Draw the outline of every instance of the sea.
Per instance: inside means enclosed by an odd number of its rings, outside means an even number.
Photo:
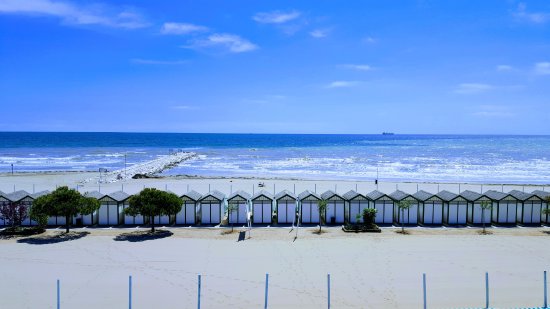
[[[381,134],[361,135],[255,134],[136,133],[106,133],[0,132],[0,173],[23,172],[62,171],[96,171],[100,168],[115,170],[141,162],[151,160],[175,151],[188,151],[198,153],[197,157],[163,172],[163,175],[180,175],[210,177],[252,177],[345,180],[366,180],[442,182],[550,184],[550,136],[438,135],[385,135]]]

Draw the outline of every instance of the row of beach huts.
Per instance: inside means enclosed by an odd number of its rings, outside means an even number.
[[[227,196],[216,190],[203,195],[195,191],[190,191],[180,196],[183,202],[182,210],[175,215],[156,217],[154,223],[158,225],[194,225],[245,224],[249,223],[266,225],[319,224],[320,218],[317,206],[320,200],[327,201],[325,218],[328,225],[341,225],[347,223],[357,223],[357,215],[367,208],[377,208],[375,222],[380,225],[413,225],[436,226],[440,225],[459,226],[487,224],[536,226],[549,223],[549,215],[544,214],[544,209],[549,208],[546,199],[550,196],[550,192],[538,190],[530,193],[515,190],[507,193],[490,190],[482,194],[467,190],[459,194],[444,191],[434,194],[423,191],[410,194],[398,190],[390,194],[374,191],[364,195],[353,190],[341,195],[329,190],[319,195],[310,191],[305,191],[298,195],[285,190],[274,195],[265,191],[260,191],[251,196],[248,192],[238,191]],[[89,215],[80,215],[73,218],[72,224],[78,226],[116,226],[123,225],[136,226],[150,224],[148,217],[124,215],[124,209],[128,206],[129,194],[121,191],[108,194],[93,191],[84,194],[99,200],[101,205],[98,211]],[[0,191],[0,204],[13,202],[26,204],[31,208],[34,199],[49,192],[47,191],[32,194],[25,191],[18,191],[6,194]],[[66,224],[64,217],[49,217],[48,226],[61,226]],[[410,201],[411,207],[403,212],[398,209],[397,203],[404,200]],[[493,207],[484,211],[481,207],[482,201],[489,201]],[[26,219],[23,225],[37,225],[30,219]],[[0,225],[6,225],[4,221],[0,217]],[[227,211],[231,204],[232,212]]]

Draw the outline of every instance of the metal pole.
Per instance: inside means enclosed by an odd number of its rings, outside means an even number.
[[[337,184],[335,184],[335,193],[337,193]]]
[[[273,187],[273,195],[277,194],[276,193],[276,185],[274,182]]]
[[[327,274],[327,279],[328,295],[328,309],[330,309],[331,303],[331,298],[330,287],[331,289],[330,282],[330,274]]]
[[[60,281],[61,280],[57,279],[57,309],[60,309]]]
[[[11,173],[13,176],[14,172],[14,167],[12,162],[11,167]]]
[[[489,279],[488,272],[486,272],[485,280],[486,282],[486,304],[485,308],[489,308]]]
[[[199,293],[197,303],[197,308],[200,309],[201,309],[201,275],[199,275],[199,283],[198,281],[199,287]]]
[[[209,183],[208,188],[209,188],[208,192],[211,192],[211,187]]]
[[[358,189],[358,185],[356,182],[355,186],[355,190],[357,193]]]
[[[265,292],[265,296],[264,309],[267,309],[268,307],[268,288],[269,276],[266,272]]]
[[[417,183],[416,187],[417,185],[417,193],[419,190],[419,184]]]
[[[124,157],[124,173],[126,179],[127,176],[127,155],[125,152]]]
[[[425,309],[427,308],[427,304],[426,287],[426,275],[424,272],[423,277],[423,305],[424,303],[423,308]]]
[[[35,193],[35,184],[33,184],[33,193]]]
[[[314,192],[317,193],[317,186],[315,183]]]
[[[296,185],[295,184],[293,185],[294,187],[293,193],[295,194],[296,192]],[[544,190],[543,189],[543,191],[544,191]]]
[[[129,279],[129,309],[133,308],[132,307],[132,277],[130,274]]]
[[[547,271],[544,271],[544,307],[542,308],[548,308],[547,303]]]

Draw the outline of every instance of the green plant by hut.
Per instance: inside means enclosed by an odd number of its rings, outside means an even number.
[[[405,210],[406,210],[410,209],[412,205],[411,201],[405,200],[403,200],[399,202],[398,201],[397,206],[398,208],[401,213],[401,224],[402,230],[401,228],[401,233],[405,234],[404,221],[404,216]]]
[[[481,201],[480,206],[480,207],[482,211],[482,219],[483,229],[482,233],[484,234],[488,233],[486,231],[486,225],[485,214],[488,209],[490,211],[492,208],[492,202],[487,200]]]
[[[321,200],[317,203],[317,207],[319,214],[319,233],[323,232],[322,231],[322,225],[325,220],[327,205],[328,204],[326,200]]]

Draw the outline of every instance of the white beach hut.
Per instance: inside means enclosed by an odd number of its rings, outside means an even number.
[[[225,195],[220,192],[215,190],[201,197],[200,201],[200,219],[201,224],[211,224],[216,225],[221,223],[222,209],[222,205],[225,199]]]
[[[122,224],[124,221],[124,215],[123,210],[130,196],[122,191],[118,191],[113,193],[105,195],[99,199],[100,207],[98,213],[98,224],[105,226],[114,226]]]
[[[493,203],[492,212],[491,218],[493,223],[504,225],[515,225],[517,222],[517,214],[520,202],[513,196],[509,194],[492,190],[485,192],[484,195],[491,199]]]
[[[394,214],[394,201],[387,195],[379,191],[375,190],[367,194],[366,196],[370,201],[370,208],[373,208],[377,210],[375,221],[376,224],[392,224],[394,219],[393,220]]]
[[[81,215],[82,225],[86,226],[90,226],[97,225],[99,222],[99,210],[97,210],[92,213],[87,215]],[[97,191],[91,191],[89,192],[85,192],[83,195],[86,197],[94,198],[99,201],[105,195]]]
[[[330,190],[329,190],[321,194],[321,198],[327,202],[325,214],[325,218],[326,224],[343,224],[345,221],[345,201],[343,197]]]
[[[531,192],[535,195],[541,199],[541,223],[547,224],[550,223],[550,215],[547,215],[543,213],[545,209],[547,209],[549,206],[547,202],[547,198],[550,197],[550,192],[538,190]]]
[[[200,193],[192,190],[181,196],[182,201],[183,199],[182,209],[176,216],[176,224],[183,225],[193,225],[197,223],[196,217],[198,206],[199,201],[202,197]]]
[[[353,224],[358,223],[357,215],[361,216],[360,223],[362,220],[362,216],[363,210],[369,208],[369,201],[366,196],[356,192],[357,191],[350,190],[343,195],[343,197],[348,204],[347,208],[347,212],[348,216],[347,221]]]
[[[418,225],[418,200],[411,195],[399,190],[397,190],[389,195],[393,199],[394,203],[394,223],[399,224],[414,225]],[[402,201],[410,201],[410,207],[403,211],[398,209],[398,203]]]
[[[468,222],[468,201],[463,197],[459,195],[452,193],[448,191],[443,191],[438,194],[444,201],[443,216],[443,223],[451,226],[466,225]]]
[[[253,195],[251,199],[252,205],[252,213],[253,223],[258,224],[271,224],[273,215],[273,195],[268,192],[264,190],[260,190],[262,191],[257,192]]]
[[[248,216],[249,202],[252,196],[248,193],[243,191],[236,191],[227,198],[228,210],[230,206],[236,207],[236,209],[230,213],[228,212],[228,224],[247,224]]]
[[[419,205],[418,209],[419,217],[418,215],[419,224],[428,226],[439,225],[443,224],[443,206],[444,200],[438,195],[432,194],[422,190],[421,190],[412,195],[413,197],[419,201]]]
[[[483,210],[481,207],[481,203],[485,201],[492,203],[491,199],[486,196],[472,191],[467,190],[462,192],[458,195],[467,201],[467,224],[474,225],[491,224],[491,211],[487,209]]]
[[[300,217],[301,223],[306,224],[310,224],[314,223],[316,224],[320,223],[320,219],[319,215],[318,204],[321,199],[318,195],[308,190],[307,190],[298,195]]]
[[[20,204],[26,206],[27,208],[28,213],[29,213],[35,198],[33,195],[23,190],[19,190],[12,193],[6,194],[5,197],[10,201],[8,202]],[[23,226],[29,226],[38,225],[35,221],[30,219],[30,217],[28,217],[20,224]]]
[[[276,194],[274,197],[276,204],[275,209],[277,216],[277,224],[290,224],[295,222],[296,216],[296,203],[297,199],[294,194],[286,190],[285,190]]]
[[[542,199],[535,194],[530,193],[526,193],[518,190],[514,190],[508,193],[515,197],[520,203],[517,210],[517,223],[523,225],[541,225],[542,205]]]

